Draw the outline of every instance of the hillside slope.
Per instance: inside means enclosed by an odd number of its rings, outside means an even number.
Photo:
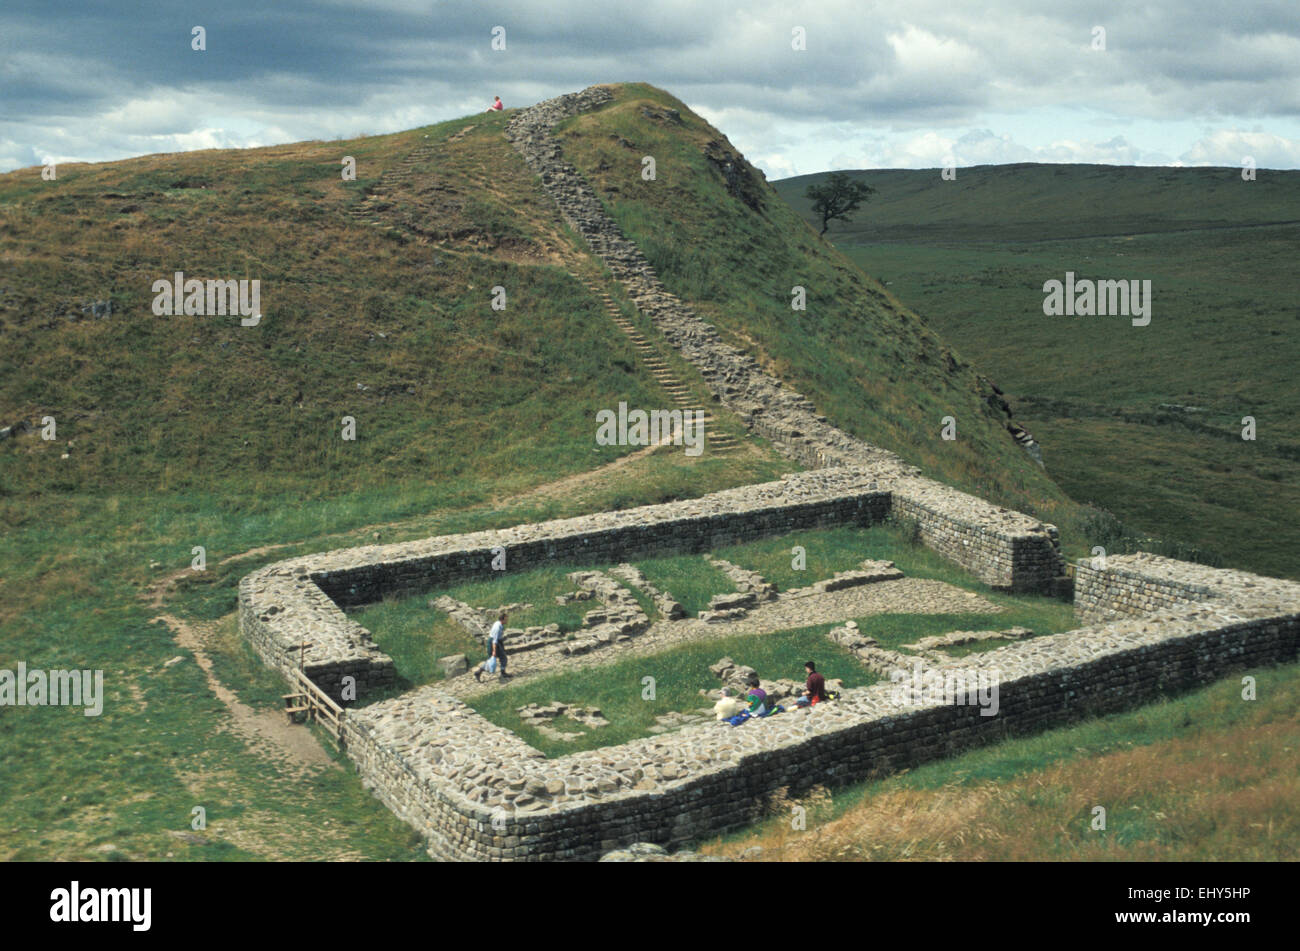
[[[1053,521],[1070,523],[1077,508],[1007,434],[1007,417],[989,383],[915,315],[805,225],[719,132],[667,93],[643,84],[615,85],[613,103],[561,123],[555,133],[565,156],[592,185],[608,213],[642,250],[666,287],[718,328],[728,342],[755,355],[765,369],[811,399],[834,424],[921,467],[930,476]],[[804,288],[806,310],[793,309],[795,288]],[[944,421],[952,417],[957,439],[944,439]],[[647,158],[654,159],[654,178],[643,175]]]
[[[1295,258],[1300,242],[1300,172],[1260,170],[1256,181],[1243,181],[1239,169],[1016,165],[958,169],[956,181],[943,181],[937,170],[877,170],[851,173],[879,190],[850,223],[834,222],[826,236],[865,270],[887,281],[890,291],[926,314],[940,332],[990,373],[1007,393],[1019,419],[1041,442],[1048,471],[1075,499],[1108,508],[1136,531],[1161,536],[1165,551],[1300,578],[1300,390],[1293,381],[1298,359]],[[1123,318],[1044,316],[1042,284],[1069,271],[1080,277],[1151,280],[1151,324],[1136,328]],[[822,176],[804,176],[774,183],[776,190],[811,222],[805,188]],[[1094,540],[1112,551],[1161,543],[1113,537]],[[1241,439],[1245,416],[1256,421],[1256,440]]]
[[[568,272],[591,267],[523,163],[501,136],[502,115],[352,141],[157,156],[92,166],[64,165],[52,183],[28,169],[0,177],[0,250],[7,267],[0,293],[0,425],[55,417],[57,441],[42,441],[34,429],[7,444],[0,491],[181,490],[223,484],[230,491],[337,493],[375,479],[470,484],[486,470],[525,476],[520,485],[602,464],[630,449],[595,445],[595,410],[619,405],[672,405],[597,298]],[[154,315],[152,283],[180,271],[189,279],[260,279],[263,321],[253,328],[230,316]],[[358,181],[341,180],[341,157],[356,158]],[[356,441],[341,439],[344,416],[356,419]],[[492,306],[496,286],[505,289],[504,309]]]

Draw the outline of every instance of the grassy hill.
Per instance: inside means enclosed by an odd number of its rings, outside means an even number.
[[[586,176],[612,217],[645,254],[667,287],[714,324],[730,343],[754,353],[769,370],[812,399],[835,425],[901,455],[934,477],[1070,527],[1080,520],[1079,510],[1006,434],[1004,416],[987,402],[991,393],[972,366],[956,357],[929,325],[827,243],[818,239],[720,133],[669,94],[641,83],[617,86],[612,104],[566,121],[556,130],[566,157]],[[943,440],[941,432],[946,415],[957,420],[957,440]],[[807,310],[792,309],[792,288],[806,288]],[[642,178],[646,155],[655,159],[655,179]]]
[[[1198,557],[1283,576],[1300,578],[1300,390],[1294,383],[1300,310],[1295,297],[1294,260],[1300,241],[1300,173],[1261,170],[1256,181],[1243,182],[1239,170],[1017,165],[958,169],[956,181],[942,181],[938,169],[852,172],[879,190],[849,224],[833,222],[826,238],[907,304],[924,313],[942,335],[1004,388],[1019,420],[1041,441],[1048,472],[1075,500],[1103,507],[1140,532],[1161,536],[1172,549],[1200,549]],[[1138,328],[1122,317],[1045,317],[1043,282],[1063,278],[1067,269],[1081,278],[1151,279],[1153,302],[1151,325]],[[804,176],[775,183],[775,189],[809,221],[805,188],[821,176]],[[1257,440],[1241,440],[1243,416],[1256,418]],[[1113,528],[1103,519],[1094,522],[1098,539]]]
[[[477,116],[393,135],[248,150],[162,155],[95,165],[62,164],[51,183],[31,168],[0,176],[0,426],[23,421],[35,427],[0,442],[0,632],[0,667],[104,669],[106,712],[96,719],[67,708],[0,708],[7,785],[36,792],[0,803],[0,858],[408,858],[421,854],[412,832],[358,786],[348,770],[279,730],[282,682],[251,655],[237,634],[234,613],[237,578],[264,563],[307,551],[490,527],[690,496],[774,477],[794,467],[752,438],[730,456],[595,445],[595,412],[619,404],[674,405],[576,276],[599,274],[501,132],[507,116]],[[178,270],[197,278],[261,279],[263,321],[249,328],[232,316],[154,316],[152,284]],[[662,355],[704,402],[704,384],[668,351]],[[208,831],[191,831],[193,806],[208,810]],[[340,179],[341,159],[357,159],[357,181]],[[731,414],[715,410],[715,428],[742,429]],[[205,548],[207,570],[189,571],[195,545]],[[44,416],[56,418],[56,441],[40,438]],[[343,416],[356,419],[356,441],[341,439]],[[490,307],[496,285],[508,290],[505,310]]]

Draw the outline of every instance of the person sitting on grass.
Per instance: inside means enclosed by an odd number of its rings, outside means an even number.
[[[822,674],[817,672],[813,661],[809,661],[804,665],[807,676],[805,687],[795,705],[801,707],[809,707],[828,699],[825,687],[825,680]]]
[[[494,101],[487,111],[503,111],[503,104],[499,96],[494,96]]]
[[[747,712],[752,716],[759,717],[766,715],[767,709],[766,703],[767,697],[766,692],[761,688],[759,677],[750,677],[747,682],[749,689],[747,699],[749,704]]]
[[[721,698],[714,706],[714,712],[718,721],[727,720],[745,710],[747,706],[740,699],[731,696],[731,689],[724,686],[721,690]]]

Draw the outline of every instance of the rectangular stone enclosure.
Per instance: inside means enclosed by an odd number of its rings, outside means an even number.
[[[612,748],[575,753],[550,760],[433,684],[344,715],[344,743],[365,784],[397,815],[420,831],[434,857],[464,860],[586,860],[638,840],[676,846],[750,822],[764,814],[773,791],[855,782],[1020,733],[1119,709],[1220,677],[1230,670],[1295,659],[1300,626],[1300,584],[1134,554],[1078,566],[1075,588],[1077,616],[1094,626],[1010,645],[953,662],[988,679],[1001,692],[997,715],[985,717],[977,706],[917,701],[886,684],[848,690],[838,702],[736,728],[709,722]],[[553,560],[614,563],[641,555],[697,551],[808,528],[873,524],[894,511],[916,521],[924,542],[996,588],[1046,592],[1063,573],[1055,528],[922,478],[902,475],[886,482],[873,470],[848,467],[812,471],[696,499],[498,530],[330,552],[273,564],[242,579],[239,591],[241,631],[266,664],[286,672],[298,666],[298,644],[313,642],[306,673],[336,698],[346,677],[354,677],[358,695],[394,681],[393,663],[341,609],[378,600],[387,594],[423,592],[490,572],[493,555],[504,551],[507,571],[525,570]]]

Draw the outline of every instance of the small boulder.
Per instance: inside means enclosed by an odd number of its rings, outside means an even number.
[[[439,659],[438,664],[446,678],[451,678],[467,672],[469,668],[468,661],[464,654],[454,654]]]

